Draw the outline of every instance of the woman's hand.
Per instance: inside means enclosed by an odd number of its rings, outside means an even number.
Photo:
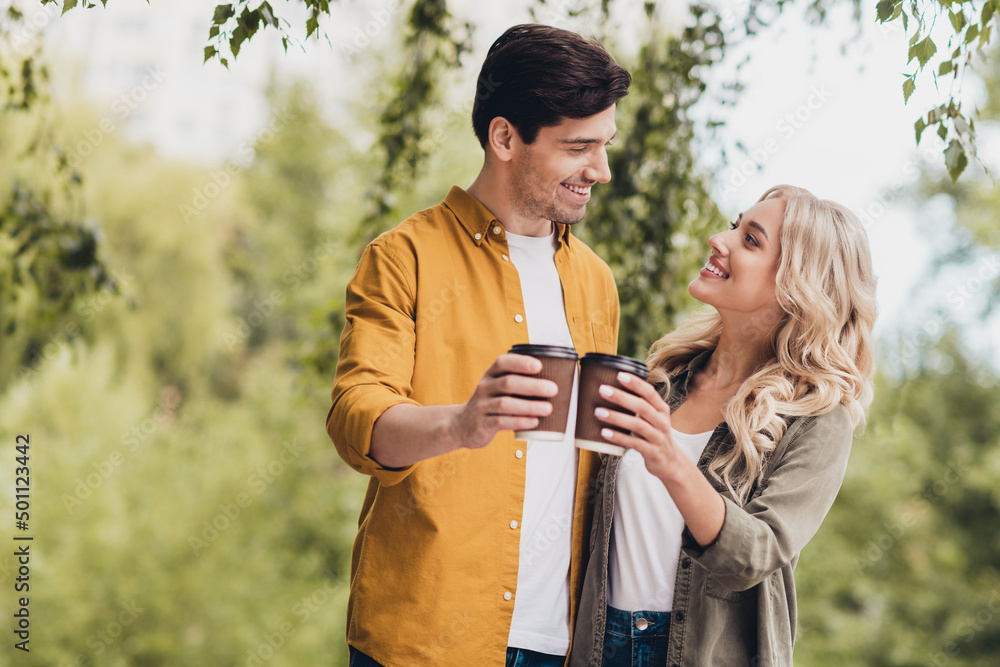
[[[674,442],[671,434],[670,409],[652,385],[637,376],[623,372],[618,374],[617,380],[630,391],[623,391],[603,384],[599,389],[601,395],[609,402],[635,414],[630,415],[597,407],[595,414],[599,421],[631,432],[621,433],[609,428],[602,429],[601,435],[610,442],[638,451],[643,458],[648,471],[662,481],[694,538],[703,548],[712,544],[721,532],[726,516],[726,503],[697,466]]]
[[[602,422],[622,429],[631,433],[622,433],[610,428],[602,428],[601,435],[610,442],[637,451],[643,458],[648,471],[666,483],[668,476],[676,469],[675,460],[677,455],[684,456],[673,441],[671,433],[670,408],[651,384],[633,374],[622,372],[617,375],[618,381],[630,391],[623,391],[604,384],[598,390],[605,400],[633,413],[633,415],[598,407],[594,415]]]

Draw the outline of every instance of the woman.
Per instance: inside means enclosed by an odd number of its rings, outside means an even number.
[[[861,426],[872,395],[873,358],[871,332],[876,315],[875,280],[865,232],[851,211],[799,188],[780,186],[771,189],[725,231],[710,238],[710,257],[688,292],[714,310],[694,316],[654,345],[648,362],[652,385],[624,372],[618,377],[629,392],[601,387],[608,401],[635,414],[597,409],[596,418],[627,433],[606,429],[605,438],[628,449],[623,457],[606,457],[601,466],[589,561],[570,661],[573,666],[705,665],[713,667],[791,665],[796,622],[795,588],[792,574],[800,552],[818,529],[842,483],[855,428]]]

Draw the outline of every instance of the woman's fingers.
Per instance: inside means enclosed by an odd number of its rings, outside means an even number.
[[[632,380],[630,384],[626,384],[630,391],[625,391],[606,385],[601,385],[599,392],[605,400],[633,413],[650,424],[657,429],[668,429],[670,425],[669,414],[669,407],[649,384],[635,376],[631,376]],[[634,388],[648,389],[653,393],[643,392],[647,395],[639,396],[629,392]]]
[[[594,415],[602,422],[610,426],[614,426],[640,437],[649,442],[657,442],[663,434],[647,421],[638,416],[604,408],[597,408]]]

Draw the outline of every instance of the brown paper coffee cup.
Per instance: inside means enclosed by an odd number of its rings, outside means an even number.
[[[630,391],[617,380],[618,373],[622,371],[631,373],[645,380],[650,373],[643,362],[627,357],[596,353],[587,353],[580,362],[581,371],[578,392],[578,405],[575,435],[575,445],[580,448],[620,456],[624,454],[625,448],[607,441],[601,434],[602,428],[610,428],[621,432],[625,432],[597,419],[594,413],[597,407],[603,407],[609,410],[633,414],[606,400],[599,392],[600,385],[604,384],[626,391]]]

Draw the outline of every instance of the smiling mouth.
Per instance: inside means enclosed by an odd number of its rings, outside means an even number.
[[[725,279],[729,277],[729,273],[726,273],[712,263],[711,259],[705,264],[704,268],[715,275],[721,278]]]
[[[562,183],[561,185],[571,191],[579,195],[589,195],[591,190],[591,186],[581,186]]]

